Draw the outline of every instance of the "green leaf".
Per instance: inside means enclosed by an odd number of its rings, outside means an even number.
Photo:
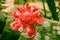
[[[0,3],[3,4],[5,3],[5,0],[0,0]]]
[[[7,7],[3,6],[0,6],[0,10],[5,9]]]
[[[47,17],[46,13],[45,4],[44,5],[45,0],[42,0],[44,11],[44,17]]]
[[[55,5],[54,0],[46,0],[50,10],[52,14],[53,19],[59,21],[58,14],[56,11],[56,9]]]
[[[5,12],[0,12],[0,35],[2,33],[6,22],[7,16],[6,17],[7,13]]]
[[[14,4],[17,5],[24,4],[24,0],[14,0]]]
[[[18,40],[19,36],[20,36],[20,32],[13,31],[11,27],[10,28],[10,24],[14,21],[14,18],[10,16],[9,15],[6,21],[6,24],[3,31],[2,35],[1,40]]]
[[[5,21],[7,17],[7,13],[5,12],[0,12],[0,21],[6,22]]]

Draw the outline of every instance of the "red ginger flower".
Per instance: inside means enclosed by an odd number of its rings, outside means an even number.
[[[13,13],[13,17],[16,19],[11,25],[11,26],[13,30],[22,32],[25,28],[26,30],[26,31],[29,37],[32,37],[36,35],[36,30],[34,26],[32,25],[35,24],[41,24],[46,20],[38,15],[40,15],[40,10],[36,10],[36,7],[34,6],[30,7],[29,4],[26,4],[25,9],[24,7],[16,8],[19,10]]]

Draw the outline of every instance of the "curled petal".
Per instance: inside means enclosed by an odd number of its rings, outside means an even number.
[[[21,23],[22,22],[18,19],[16,19],[11,25],[12,29],[16,31],[17,31]]]
[[[16,24],[12,29],[15,31],[18,31],[18,29],[20,26],[20,24]]]
[[[18,17],[22,15],[21,14],[18,10],[16,13],[16,14]]]
[[[34,26],[28,25],[26,29],[27,33],[29,37],[32,37],[36,35],[36,31]]]
[[[36,23],[39,24],[44,24],[42,23],[46,20],[44,18],[40,17],[41,18],[37,18]]]
[[[30,7],[28,3],[25,5],[25,10],[28,11],[30,11]]]
[[[24,7],[19,7],[21,8],[17,8],[19,12],[24,13],[25,12]]]
[[[9,25],[12,27],[12,28],[19,22],[15,21]]]
[[[29,24],[35,24],[36,22],[36,18],[33,19],[33,17],[31,21],[31,18]]]
[[[34,6],[32,6],[31,9],[31,13],[35,12],[36,11],[36,7]]]
[[[33,15],[38,15],[39,17],[40,13],[40,10],[38,10],[34,12]]]
[[[18,30],[18,31],[22,32],[26,27],[26,24],[21,24]]]
[[[14,18],[18,18],[19,17],[16,13],[15,11],[12,15]]]

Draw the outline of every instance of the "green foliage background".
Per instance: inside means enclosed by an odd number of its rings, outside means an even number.
[[[36,40],[35,38],[35,37],[31,38],[24,37],[24,35],[22,35],[22,33],[14,31],[12,29],[10,26],[10,25],[14,20],[14,18],[10,16],[11,15],[6,12],[2,12],[1,10],[5,7],[2,7],[1,4],[5,3],[3,2],[1,2],[2,0],[0,1],[1,5],[0,3],[0,40]],[[47,27],[46,25],[46,27],[38,25],[35,25],[37,32],[37,33],[41,34],[40,35],[36,37],[37,38],[37,40],[46,40],[45,37],[46,35],[49,36],[50,39],[48,40],[60,40],[60,36],[57,32],[59,31],[57,29],[53,29],[54,27],[55,25],[55,27],[59,26],[60,28],[60,25],[59,25],[55,23],[51,23],[50,21],[50,27]],[[56,11],[56,6],[55,8],[54,0],[42,0],[41,2],[43,3],[44,9],[45,14],[44,17],[49,18],[45,15],[47,14],[45,8],[44,2],[48,2],[47,3],[51,12],[52,18],[55,20],[59,21],[58,14]],[[19,1],[15,0],[14,2],[14,6],[15,5],[25,4],[26,2],[30,2],[32,1],[30,0],[17,0]],[[36,2],[36,0],[34,0],[31,2]],[[4,2],[6,0],[3,0]],[[39,0],[39,1],[40,1],[41,0]],[[51,20],[51,19],[50,18],[50,20]]]

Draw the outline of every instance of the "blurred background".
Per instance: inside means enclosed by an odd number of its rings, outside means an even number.
[[[0,40],[60,40],[60,0],[0,0]],[[45,18],[48,22],[46,22],[43,26],[37,25],[36,24],[37,36],[33,37],[34,38],[29,38],[26,34],[25,32],[20,33],[20,32],[13,31],[11,27],[10,28],[10,24],[14,21],[14,18],[11,16],[9,15],[11,14],[17,10],[17,7],[23,6],[27,3],[29,3],[30,6],[36,6],[37,9],[40,9],[40,13],[41,11],[40,16],[41,16]]]

